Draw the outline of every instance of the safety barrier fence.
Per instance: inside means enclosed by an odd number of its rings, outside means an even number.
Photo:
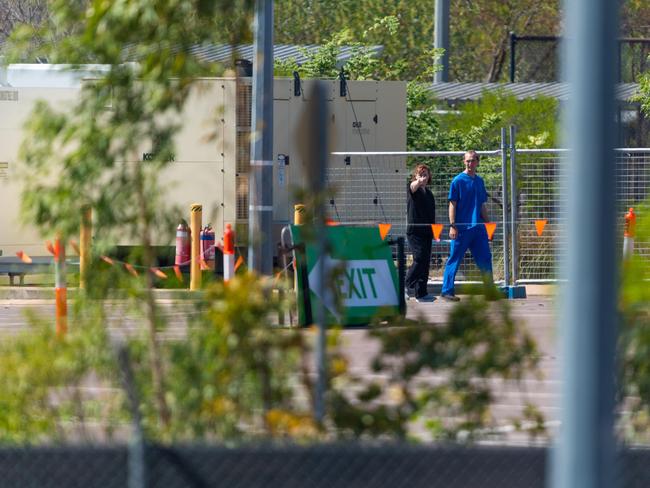
[[[562,174],[567,154],[567,149],[529,149],[516,147],[514,129],[507,142],[506,132],[503,128],[500,148],[480,151],[481,160],[478,172],[485,182],[489,197],[487,203],[490,219],[496,226],[491,243],[494,277],[497,282],[515,283],[552,282],[558,279],[558,265],[564,255],[565,235],[563,210],[565,198],[571,190]],[[431,189],[436,199],[436,222],[443,224],[438,240],[433,243],[430,276],[434,280],[441,280],[449,250],[448,202],[447,197],[451,180],[463,170],[463,151],[432,151],[428,152],[365,152],[333,153],[328,170],[329,197],[327,201],[327,216],[338,223],[356,225],[390,224],[389,237],[405,236],[406,230],[406,192],[411,170],[418,163],[427,164],[432,171]],[[613,161],[617,176],[611,191],[616,191],[618,220],[616,229],[603,229],[603,232],[615,232],[622,249],[624,216],[629,207],[634,207],[639,221],[644,219],[643,204],[650,194],[650,148],[615,148]],[[122,266],[131,274],[150,271],[163,279],[173,271],[182,282],[179,266],[162,266],[151,269],[105,257],[105,262]],[[469,252],[461,264],[457,276],[457,282],[480,281],[480,274]],[[33,259],[21,252],[18,258],[5,258],[0,265],[0,273],[20,276],[25,270],[17,267]],[[637,236],[634,253],[645,258],[650,257],[650,243]],[[235,270],[244,262],[240,255],[235,264]]]
[[[417,446],[401,444],[368,445],[350,444],[299,446],[286,445],[282,446],[261,445],[232,448],[200,445],[162,446],[148,444],[140,452],[126,446],[76,446],[0,448],[0,487],[28,487],[51,488],[57,487],[112,488],[191,488],[224,486],[230,488],[314,488],[318,487],[409,488],[425,487],[430,488],[541,488],[548,485],[550,450],[544,448],[489,446],[462,447],[452,446]],[[617,468],[617,487],[630,488],[650,486],[650,449],[627,449],[619,452]]]
[[[495,280],[510,283],[552,282],[558,279],[558,263],[562,260],[566,242],[563,209],[569,190],[563,170],[568,151],[564,149],[521,149],[514,144],[515,131],[511,128],[509,145],[502,129],[502,143],[499,149],[478,151],[481,157],[478,173],[484,180],[488,194],[488,213],[496,228],[491,244]],[[376,225],[379,221],[391,224],[391,236],[404,235],[406,231],[406,192],[411,170],[418,163],[427,164],[432,172],[431,190],[436,199],[436,222],[444,224],[440,240],[433,245],[430,276],[434,280],[441,280],[449,250],[448,193],[451,180],[464,169],[462,159],[464,151],[426,152],[371,152],[333,153],[328,174],[331,190],[328,209],[329,217],[341,223]],[[615,232],[622,246],[624,215],[629,207],[636,207],[638,219],[644,219],[641,205],[650,194],[650,148],[620,148],[613,151],[617,177],[610,190],[616,192],[618,223],[616,230],[603,228],[603,232]],[[468,252],[456,276],[459,282],[480,280],[480,274]],[[650,258],[650,243],[637,240],[634,253]]]
[[[445,224],[438,240],[433,242],[430,277],[441,279],[449,249],[447,196],[451,179],[462,170],[462,151],[447,152],[391,152],[335,154],[331,160],[328,175],[331,191],[328,210],[330,218],[342,223],[376,225],[376,221],[391,223],[390,236],[406,235],[406,193],[412,167],[420,163],[426,164],[432,171],[431,190],[436,200],[436,222]],[[488,207],[491,220],[501,223],[503,194],[502,169],[503,164],[501,150],[479,151],[481,158],[480,173],[485,182],[487,191],[490,196]],[[503,279],[503,248],[505,236],[503,225],[497,225],[491,245],[496,279]],[[458,272],[458,280],[480,280],[480,273],[467,255]]]

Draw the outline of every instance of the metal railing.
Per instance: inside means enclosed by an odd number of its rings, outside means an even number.
[[[488,193],[488,211],[490,218],[497,226],[491,245],[495,281],[510,284],[518,283],[553,282],[558,279],[557,265],[565,253],[564,200],[570,191],[563,176],[564,162],[568,149],[529,149],[516,147],[516,131],[511,127],[508,145],[503,129],[501,148],[482,151],[478,173],[484,179]],[[418,163],[427,164],[432,172],[431,190],[436,200],[436,222],[444,224],[440,240],[433,243],[430,277],[433,281],[441,280],[449,248],[447,206],[447,197],[451,180],[463,170],[462,158],[464,151],[364,152],[333,153],[328,174],[330,193],[328,209],[329,217],[341,223],[359,225],[391,224],[391,236],[406,235],[406,189],[411,169]],[[611,185],[617,196],[617,213],[620,217],[617,229],[603,229],[603,232],[615,232],[622,242],[624,215],[629,207],[636,207],[638,219],[643,219],[643,209],[638,206],[650,196],[650,148],[620,148],[615,150],[613,162],[617,169],[617,179]],[[457,274],[457,282],[480,281],[479,271],[468,252]],[[636,239],[635,253],[650,258],[650,243]]]

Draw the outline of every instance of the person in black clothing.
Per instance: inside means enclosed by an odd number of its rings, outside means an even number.
[[[434,301],[434,297],[427,292],[427,286],[431,254],[433,233],[431,225],[435,223],[435,200],[433,195],[427,187],[431,180],[431,172],[425,164],[418,164],[414,169],[412,179],[407,185],[407,240],[413,256],[413,262],[406,274],[405,284],[408,296],[414,296],[419,301]]]

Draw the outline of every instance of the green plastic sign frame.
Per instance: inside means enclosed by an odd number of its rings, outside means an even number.
[[[400,314],[400,295],[398,275],[390,247],[381,237],[378,227],[329,226],[325,227],[329,253],[324,256],[318,256],[318,243],[308,237],[309,228],[294,225],[290,227],[295,250],[294,255],[297,272],[298,316],[300,325],[309,325],[315,321],[318,308],[323,302],[326,312],[326,325],[361,325],[370,323],[373,319],[394,317]],[[320,274],[322,270],[326,274],[325,290],[319,290]]]

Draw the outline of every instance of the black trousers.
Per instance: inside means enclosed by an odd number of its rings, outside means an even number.
[[[430,265],[432,244],[432,236],[425,237],[413,234],[408,234],[407,239],[413,258],[413,262],[406,273],[405,282],[407,293],[416,297],[421,297],[427,295],[427,285]]]

